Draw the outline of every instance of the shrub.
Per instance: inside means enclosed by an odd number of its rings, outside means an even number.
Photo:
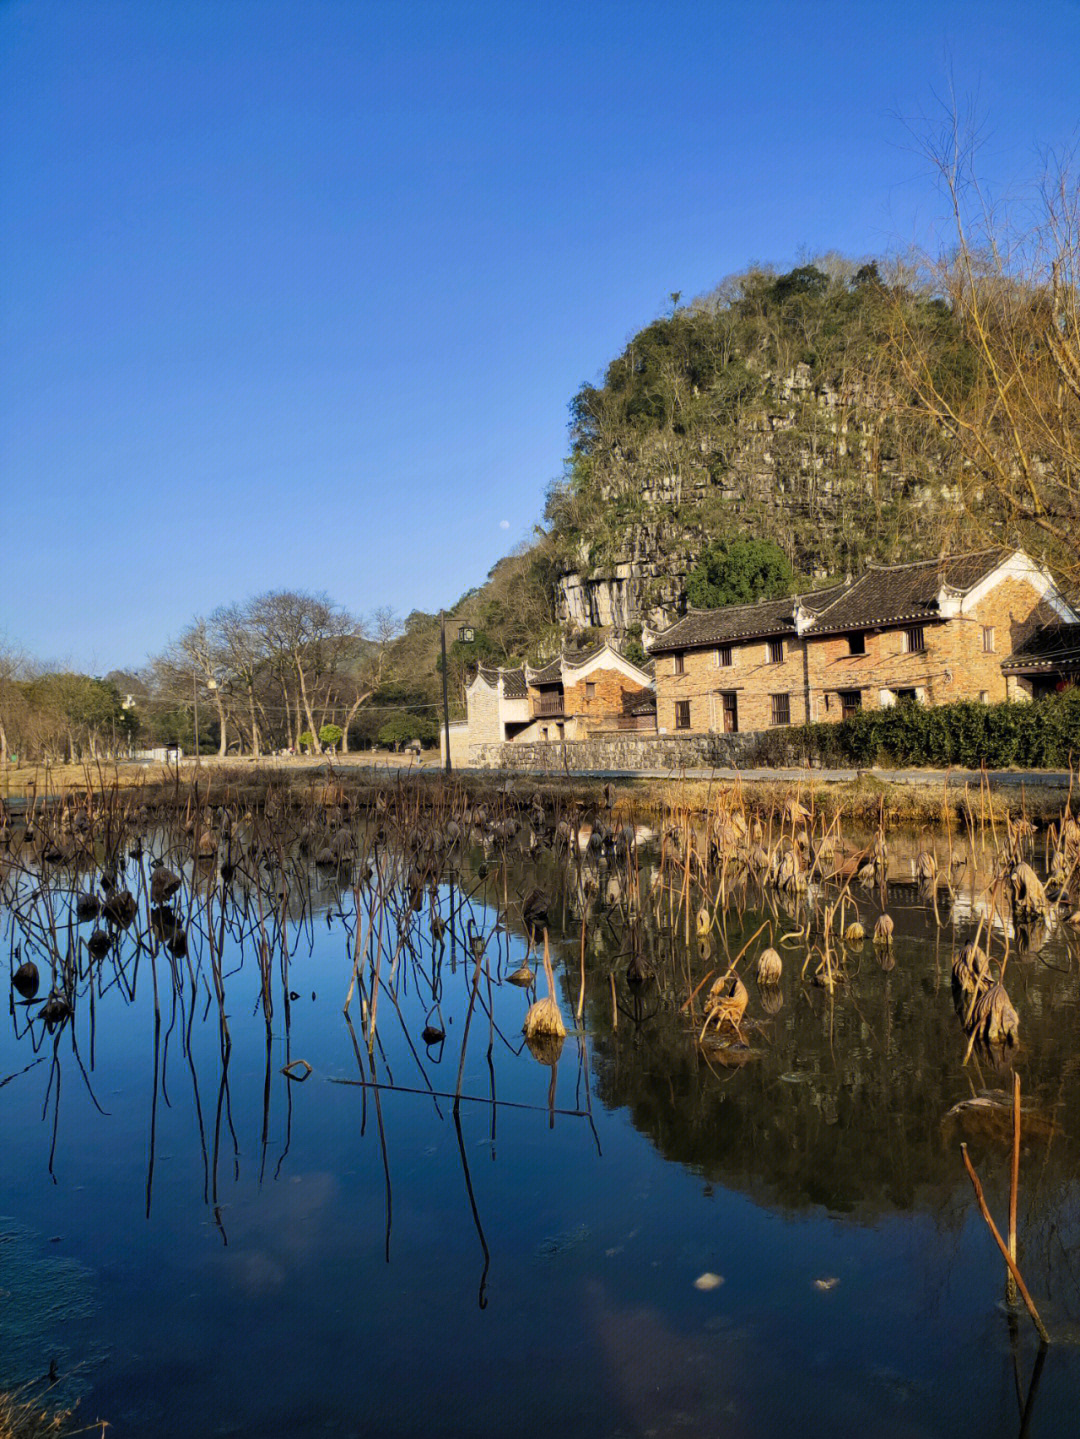
[[[695,608],[715,608],[731,604],[745,603],[767,598],[781,598],[790,593],[793,582],[791,566],[782,550],[768,539],[734,539],[718,541],[707,550],[687,578],[687,599]]]
[[[327,723],[322,726],[319,731],[319,740],[322,745],[334,748],[340,743],[344,733],[341,727],[335,724]]]
[[[934,707],[908,702],[883,710],[864,710],[838,723],[821,723],[763,732],[751,755],[754,763],[777,766],[810,761],[829,766],[848,764],[867,765],[883,761],[901,765],[974,768],[980,767],[1063,768],[1080,755],[1080,688],[1070,688],[1062,693],[1029,703],[1008,702],[992,705],[969,701]]]

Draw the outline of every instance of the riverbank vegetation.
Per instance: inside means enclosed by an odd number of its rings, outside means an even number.
[[[256,764],[205,758],[199,766],[99,764],[24,767],[6,772],[0,803],[0,834],[16,812],[39,813],[53,806],[88,803],[130,815],[142,810],[188,813],[197,806],[239,805],[252,812],[277,806],[300,810],[327,792],[337,793],[358,811],[375,814],[388,794],[407,796],[422,810],[437,809],[461,795],[478,804],[524,803],[529,796],[564,809],[595,809],[604,805],[607,781],[571,773],[560,777],[511,775],[499,771],[448,778],[434,761],[401,764],[392,756],[354,756],[333,761],[299,757],[264,759]],[[862,771],[855,779],[833,780],[807,765],[798,778],[773,774],[767,769],[733,779],[639,776],[619,779],[621,818],[633,811],[653,820],[672,808],[701,816],[728,795],[762,815],[781,812],[791,803],[813,807],[817,813],[865,827],[881,822],[938,825],[1003,822],[1008,818],[1048,824],[1060,818],[1062,806],[1071,804],[1070,791],[1057,784],[994,785],[981,774],[953,774],[937,781],[891,780],[888,770]]]
[[[766,765],[813,764],[828,767],[887,764],[929,767],[1067,769],[1080,759],[1080,691],[1073,687],[1029,703],[1009,702],[990,704],[968,701],[932,706],[910,701],[885,709],[860,711],[845,720],[761,732],[753,762]]]
[[[103,1427],[95,1425],[89,1430],[77,1424],[70,1409],[57,1409],[43,1404],[41,1400],[32,1398],[24,1391],[14,1393],[0,1391],[0,1439],[75,1439],[76,1435],[104,1432]]]

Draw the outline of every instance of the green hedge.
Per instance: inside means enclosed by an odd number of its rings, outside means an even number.
[[[1030,703],[1011,702],[989,705],[971,701],[933,707],[908,701],[884,710],[864,710],[838,723],[821,723],[762,732],[752,762],[769,765],[816,762],[824,766],[887,764],[977,768],[984,763],[990,768],[1066,768],[1071,758],[1080,759],[1080,688],[1070,688],[1063,693]]]

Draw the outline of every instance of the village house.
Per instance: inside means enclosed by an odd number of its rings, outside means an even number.
[[[1050,573],[1019,550],[992,549],[913,564],[872,567],[859,579],[785,599],[690,613],[647,643],[656,664],[657,727],[660,734],[749,731],[846,717],[863,708],[883,708],[908,699],[934,705],[959,700],[1031,699],[1080,671],[1080,618],[1063,599]]]
[[[466,688],[467,720],[450,725],[451,762],[463,766],[472,762],[476,745],[515,742],[559,742],[582,739],[603,731],[656,731],[656,714],[652,675],[627,659],[606,641],[581,653],[564,653],[540,669],[494,669],[480,665]]]
[[[601,731],[655,729],[655,703],[652,674],[630,662],[609,643],[604,642],[578,654],[563,654],[540,670],[525,669],[533,723],[516,738],[541,742],[586,739]]]

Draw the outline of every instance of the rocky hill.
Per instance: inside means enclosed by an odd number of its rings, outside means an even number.
[[[624,633],[644,623],[656,625],[685,608],[687,578],[711,541],[738,535],[770,538],[784,550],[798,576],[816,580],[858,569],[869,559],[919,558],[968,541],[973,528],[956,507],[948,441],[921,417],[891,360],[890,338],[897,323],[919,330],[947,385],[965,385],[969,360],[942,304],[884,285],[874,264],[859,266],[835,260],[779,275],[755,271],[686,307],[678,306],[635,336],[597,385],[583,385],[572,405],[571,448],[565,479],[550,490],[546,512],[556,569],[558,617],[566,623]]]

